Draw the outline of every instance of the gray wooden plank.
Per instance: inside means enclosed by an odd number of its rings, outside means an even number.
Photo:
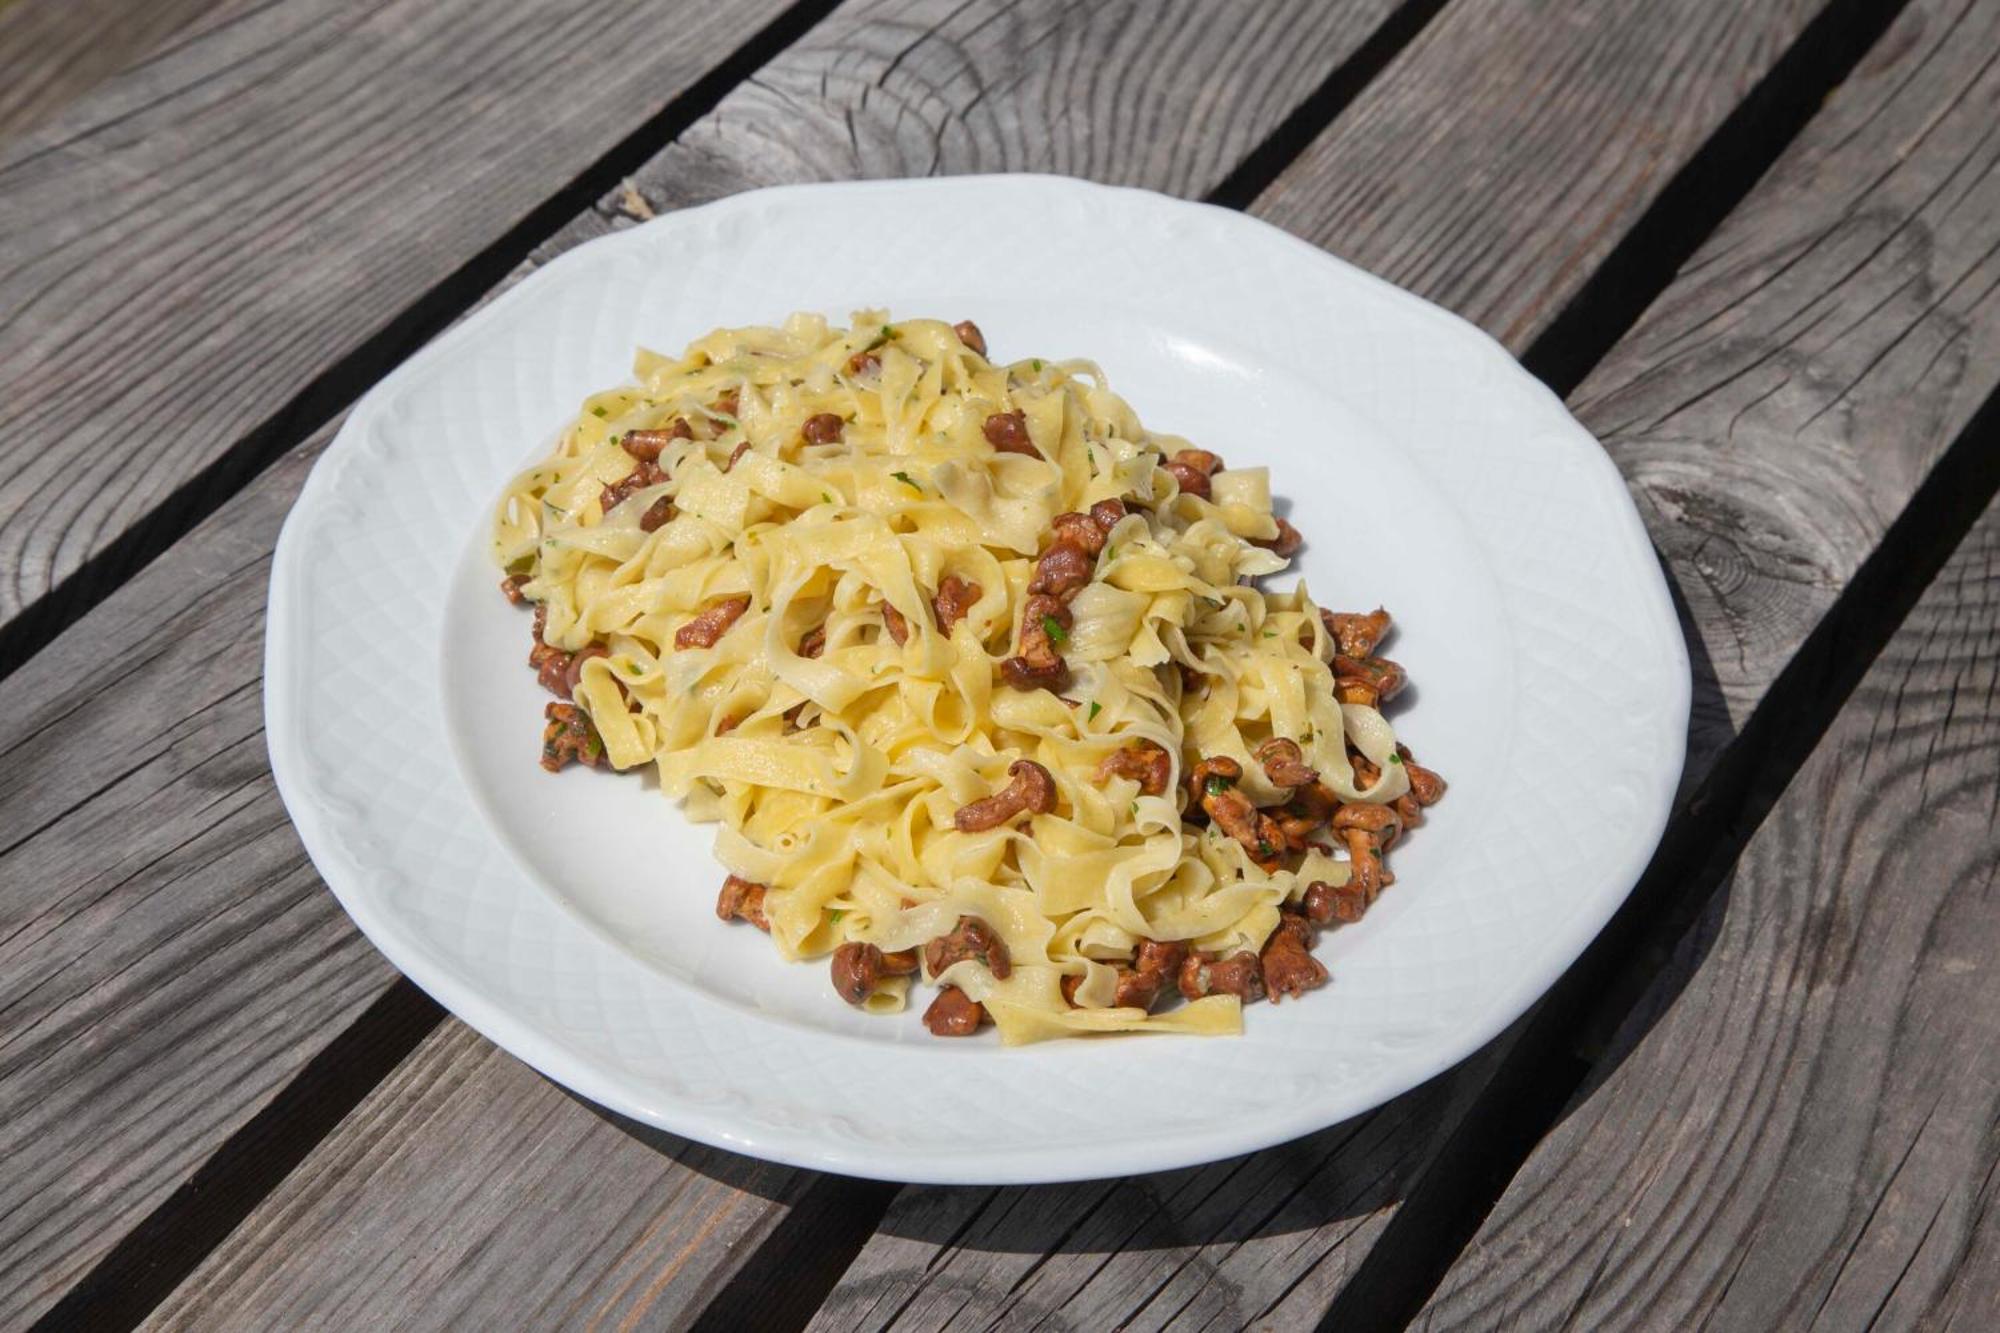
[[[145,1326],[164,1330],[253,1325],[274,1328],[684,1327],[702,1312],[742,1256],[753,1252],[812,1185],[812,1176],[711,1149],[593,1113],[470,1030],[453,1022],[436,1030],[286,1183],[283,1198],[248,1221],[221,1256],[158,1308]],[[590,1171],[552,1174],[542,1164],[587,1151]]]
[[[257,0],[162,0],[137,6],[115,0],[0,0],[0,141],[38,125],[97,84],[125,70],[178,35],[225,21],[246,9]]]
[[[0,152],[0,629],[123,535],[333,367],[710,70],[790,0],[713,4],[479,3],[475,0],[278,0],[206,29],[108,84]]]
[[[265,559],[326,428],[0,685],[0,964],[0,1103],[24,1108],[0,1125],[0,1146],[46,1145],[34,1170],[0,1176],[0,1322],[41,1310],[155,1205],[378,993],[392,976],[315,879],[283,817],[264,764],[258,714]],[[1147,70],[1176,59],[1203,70],[1164,101],[1128,89],[1086,125],[1047,100],[1020,104],[959,68],[991,69],[1007,48],[986,45],[1005,32],[1056,68],[1096,68],[1112,38],[1093,8],[1022,3],[978,22],[951,5],[872,0],[839,13],[785,57],[786,64],[821,69],[851,102],[819,114],[854,114],[858,135],[873,137],[907,113],[880,91],[920,85],[954,88],[954,116],[1017,156],[967,159],[942,149],[938,169],[1056,166],[1092,135],[1154,145],[1157,184],[1196,193],[1212,188],[1387,12],[1386,0],[1323,7],[1297,0],[1237,5],[1230,26],[1196,25],[1191,4],[1163,12],[1149,45],[1118,46],[1119,68]],[[582,1149],[535,1158],[551,1177],[597,1169]],[[252,837],[264,861],[255,875],[220,854]],[[251,770],[229,769],[228,799],[201,785],[234,758]],[[122,688],[101,690],[103,664],[116,663]],[[684,1168],[663,1158],[658,1165],[663,1190]],[[754,152],[785,141],[782,127],[771,127]],[[596,1142],[622,1153],[622,1137],[607,1128]],[[221,1282],[207,1289],[219,1305],[237,1288]],[[579,1289],[604,1275],[578,1263]],[[95,1182],[88,1195],[61,1186],[83,1177]],[[620,195],[591,215],[601,228]],[[734,96],[714,116],[741,114]]]
[[[1423,1328],[1989,1328],[2000,1309],[2000,1256],[1993,1251],[1991,1218],[2000,1202],[2000,917],[1992,909],[2000,862],[2000,504],[1992,505],[1864,679],[1607,1055],[1603,1071],[1518,1175],[1418,1321]]]

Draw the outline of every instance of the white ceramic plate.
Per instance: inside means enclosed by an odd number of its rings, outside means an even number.
[[[1471,325],[1261,223],[1221,209],[1063,179],[1019,176],[810,186],[760,191],[659,219],[567,253],[427,347],[366,395],[312,474],[276,548],[267,639],[266,714],[277,783],[313,860],[346,909],[388,958],[461,1018],[547,1075],[620,1112],[708,1143],[795,1164],[903,1181],[1008,1183],[1106,1176],[1182,1166],[1268,1146],[1367,1110],[1453,1064],[1503,1029],[1565,968],[1623,899],[1655,847],[1681,768],[1690,687],[1685,652],[1657,562],[1617,471],[1557,400]],[[1093,356],[1150,427],[1182,434],[1240,464],[1264,463],[1308,542],[1301,568],[1323,605],[1392,608],[1401,627],[1391,649],[1416,681],[1394,718],[1418,756],[1448,777],[1451,793],[1395,858],[1398,882],[1361,923],[1323,937],[1333,983],[1301,1002],[1246,1010],[1244,1036],[1080,1039],[1021,1048],[929,1038],[912,1013],[870,1018],[837,1001],[822,965],[784,965],[759,933],[717,923],[709,829],[690,825],[649,781],[574,769],[552,778],[537,767],[542,696],[524,664],[528,620],[501,599],[481,554],[490,502],[507,476],[543,451],[586,393],[627,380],[635,345],[674,350],[715,326],[771,322],[802,308],[839,320],[860,307],[979,322],[997,356]],[[1561,837],[1529,836],[1559,811]]]

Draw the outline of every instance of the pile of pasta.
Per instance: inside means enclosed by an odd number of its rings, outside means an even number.
[[[1273,512],[1269,478],[1146,428],[1088,360],[993,362],[977,326],[858,312],[850,329],[801,313],[779,326],[716,330],[674,357],[641,351],[632,383],[590,396],[551,454],[515,477],[497,504],[491,539],[509,597],[537,611],[532,664],[559,701],[548,705],[542,761],[656,769],[661,786],[695,820],[717,822],[716,855],[728,874],[717,912],[762,926],[785,959],[831,956],[834,989],[870,1011],[902,1010],[919,981],[939,986],[925,1019],[934,1032],[958,1036],[990,1021],[1008,1043],[1090,1032],[1239,1032],[1243,1001],[1304,992],[1327,978],[1310,951],[1315,925],[1354,918],[1391,878],[1380,856],[1443,788],[1399,744],[1379,705],[1402,684],[1402,670],[1376,654],[1388,616],[1323,614],[1304,589],[1265,590],[1301,539]]]

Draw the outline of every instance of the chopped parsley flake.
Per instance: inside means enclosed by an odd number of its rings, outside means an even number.
[[[1036,373],[1040,373],[1043,369],[1044,362],[1038,358],[1032,361],[1032,368]]]
[[[1388,758],[1388,762],[1392,764],[1402,764],[1401,754],[1393,753]]]
[[[1277,632],[1273,630],[1264,630],[1262,636],[1262,637],[1267,639],[1277,637]]]
[[[822,502],[827,503],[834,503],[830,493],[822,492],[821,495]]]
[[[608,411],[601,406],[596,406],[591,409],[592,414],[600,419],[608,417]]]
[[[836,909],[829,912],[829,924],[837,924],[841,922],[846,914],[845,910]]]
[[[1228,791],[1232,784],[1230,780],[1220,775],[1208,777],[1205,783],[1206,794],[1210,796],[1218,796]]]
[[[1058,644],[1067,643],[1069,636],[1068,631],[1051,615],[1043,615],[1042,620],[1042,625],[1045,632],[1051,641]]]
[[[1093,700],[1090,704],[1087,716],[1087,720],[1094,720],[1101,710],[1101,702]]]
[[[902,471],[897,471],[890,474],[897,480],[908,486],[921,492],[923,487],[915,481],[906,473]]]

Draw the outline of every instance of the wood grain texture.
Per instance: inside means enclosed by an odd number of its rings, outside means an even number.
[[[1974,530],[1865,678],[1635,1017],[1616,1037],[1601,1084],[1587,1090],[1518,1176],[1418,1322],[1422,1328],[1992,1328],[2000,1314],[2000,1268],[1992,1222],[2000,1196],[2000,917],[1993,910],[2000,854],[2000,504]]]
[[[1254,213],[1468,317],[1518,353],[1553,319],[1629,227],[1633,216],[1662,189],[1826,5],[1820,0],[1770,0],[1749,4],[1609,0],[1585,4],[1499,0],[1448,8],[1256,202]]]
[[[208,1265],[156,1311],[146,1326],[161,1329],[259,1326],[277,1328],[684,1327],[704,1310],[720,1284],[811,1186],[811,1175],[753,1161],[633,1125],[587,1107],[460,1024],[442,1026],[366,1100]],[[590,1169],[553,1174],[545,1164],[586,1153]]]
[[[1618,461],[1687,603],[1708,669],[1691,739],[1695,756],[1710,756],[1733,737],[1938,458],[2000,382],[2000,141],[1993,129],[2000,74],[1989,57],[2000,40],[2000,5],[1990,0],[1914,0],[1762,183],[1708,240],[1634,330],[1571,395],[1571,407]]]
[[[248,1118],[392,977],[307,866],[270,785],[260,729],[260,652],[266,564],[278,527],[330,426],[0,685],[0,962],[0,1105],[31,1105],[31,1113],[0,1128],[0,1146],[56,1142],[36,1170],[0,1184],[0,1324],[40,1309]],[[1196,60],[1208,82],[1180,89],[1169,115],[1135,88],[1112,99],[1086,130],[1064,125],[1059,103],[1012,104],[1013,92],[942,72],[946,61],[970,58],[982,70],[1002,55],[958,31],[927,45],[917,23],[949,18],[953,7],[874,3],[843,12],[792,59],[875,70],[865,81],[842,83],[864,139],[907,114],[873,90],[887,62],[954,89],[966,117],[1014,126],[1020,168],[1056,166],[1057,145],[1094,134],[1148,144],[1155,175],[1124,178],[1197,193],[1211,187],[1328,73],[1387,7],[1373,0],[1325,9],[1299,0],[1233,6],[1234,25],[1205,29],[1185,5],[1149,29],[1156,44],[1117,47],[1118,68],[1149,69],[1168,59]],[[1005,9],[987,29],[1010,32],[1052,68],[1098,69],[1125,29],[1105,27],[1095,8],[1036,4]],[[579,1141],[555,1153],[524,1153],[522,1169],[559,1194],[630,1150],[623,1134],[573,1106]],[[232,1251],[201,1277],[215,1308],[256,1283]],[[580,1252],[559,1263],[578,1300],[608,1275]],[[258,869],[219,854],[254,837]],[[943,171],[996,164],[951,152],[938,159]],[[300,1239],[302,1254],[345,1265],[351,1253],[318,1250]],[[89,1195],[49,1186],[80,1177],[97,1182]],[[99,689],[106,662],[121,671],[119,691]],[[442,1164],[452,1156],[428,1141],[411,1148]],[[552,1255],[569,1243],[560,1227],[543,1235]],[[227,777],[226,801],[198,784]],[[414,1217],[443,1195],[409,1199]],[[600,229],[619,196],[589,216]],[[262,1213],[242,1234],[264,1236]],[[733,96],[715,115],[742,114]],[[745,1211],[778,1204],[746,1198]],[[882,56],[884,33],[901,43]]]
[[[215,26],[109,84],[40,130],[0,151],[0,581],[0,624],[35,602],[258,427],[281,419],[291,399],[682,92],[787,2],[607,4],[284,0]]]
[[[160,0],[139,6],[114,0],[0,0],[0,142],[39,124],[96,85],[134,65],[174,39],[228,19],[248,8],[256,0]]]
[[[1198,197],[1214,189],[1397,9],[1397,0],[1347,0],[1325,5],[1292,0],[1176,0],[1079,4],[1053,0],[969,6],[955,0],[868,0],[848,5],[755,75],[634,175],[633,183],[654,210],[680,208],[763,186],[814,181],[995,172],[1050,172]],[[620,195],[557,239],[564,248],[625,214]]]
[[[262,730],[261,626],[270,547],[310,455],[300,455],[220,513],[171,559],[119,593],[63,639],[64,652],[40,657],[0,684],[0,1072],[0,1298],[0,1326],[18,1327],[49,1306],[395,978],[393,969],[363,944],[310,868],[270,780]]]

